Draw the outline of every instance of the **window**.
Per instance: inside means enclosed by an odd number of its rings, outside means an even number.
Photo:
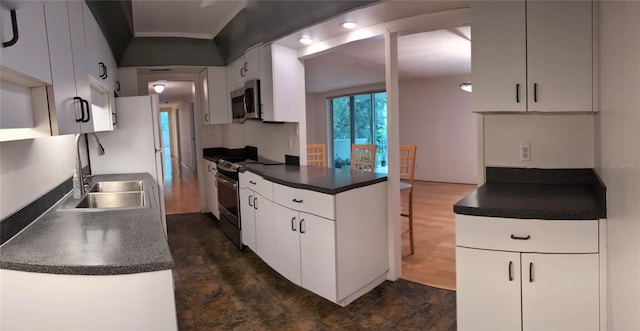
[[[386,92],[368,93],[329,98],[329,105],[331,113],[332,145],[334,168],[350,167],[351,144],[373,144],[377,145],[376,164],[376,172],[387,173],[387,105]]]

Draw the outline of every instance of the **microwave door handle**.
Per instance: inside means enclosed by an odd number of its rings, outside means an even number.
[[[244,95],[243,96],[243,105],[245,117],[246,117],[247,113],[248,114],[247,110],[248,111],[246,94]]]

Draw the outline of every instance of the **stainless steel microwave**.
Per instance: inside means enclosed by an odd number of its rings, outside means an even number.
[[[233,91],[230,94],[231,100],[232,122],[237,123],[242,123],[248,119],[261,119],[262,117],[261,113],[260,92],[260,80],[251,80],[246,82],[243,87]]]

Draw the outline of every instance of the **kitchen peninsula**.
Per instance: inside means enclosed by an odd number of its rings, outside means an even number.
[[[255,161],[260,159],[254,149],[247,147],[253,157],[247,157],[239,170],[238,179],[241,238],[242,244],[252,250],[270,266],[293,283],[340,305],[345,306],[383,282],[387,278],[388,260],[387,180],[386,174],[330,168],[292,165]],[[205,149],[205,159],[209,161],[227,158],[243,159],[242,150],[227,150],[219,149],[215,155]]]

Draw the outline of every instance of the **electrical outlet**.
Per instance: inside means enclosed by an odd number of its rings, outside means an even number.
[[[522,162],[526,162],[531,161],[531,148],[530,144],[521,144],[520,147],[520,161]]]

